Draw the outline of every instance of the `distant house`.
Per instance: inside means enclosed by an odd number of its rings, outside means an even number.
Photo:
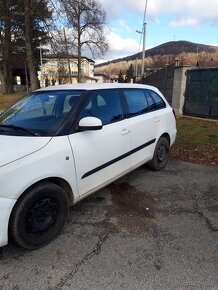
[[[102,73],[95,73],[94,76],[97,80],[98,83],[109,83],[113,81],[111,79],[110,76],[107,75]]]
[[[45,86],[58,84],[62,84],[69,83],[69,65],[70,63],[70,68],[72,83],[77,83],[78,71],[78,57],[75,55],[69,55],[69,64],[67,55],[63,54],[59,54],[55,55],[51,54],[49,55],[43,55],[43,65],[40,71],[38,72],[41,86]],[[95,62],[93,60],[86,57],[81,57],[81,82],[97,82],[97,80],[94,76],[94,66]]]

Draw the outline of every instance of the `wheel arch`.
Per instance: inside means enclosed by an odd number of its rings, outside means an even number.
[[[74,203],[74,195],[72,189],[70,185],[65,179],[58,177],[50,177],[48,178],[47,178],[43,180],[42,180],[38,182],[43,182],[45,181],[55,184],[59,186],[66,192],[69,204],[69,206],[72,206]]]
[[[60,187],[66,192],[69,204],[69,206],[72,206],[74,203],[74,195],[72,189],[70,185],[65,179],[58,177],[46,177],[48,178],[41,179],[27,187],[19,197],[18,200],[24,195],[32,188],[37,186],[39,184],[44,182],[48,182],[59,186]]]
[[[166,138],[168,140],[169,144],[170,145],[171,145],[171,141],[170,136],[169,134],[165,132],[165,133],[162,134],[158,140],[162,137]]]

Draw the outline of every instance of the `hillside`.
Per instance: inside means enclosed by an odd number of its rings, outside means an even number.
[[[175,55],[174,56],[184,53],[203,53],[201,52],[210,53],[215,53],[218,48],[218,47],[214,46],[204,45],[205,44],[194,43],[186,41],[172,41],[157,46],[153,48],[146,50],[145,55],[146,58],[150,57],[159,56]],[[116,63],[132,61],[138,59],[136,58],[141,59],[142,55],[142,52],[129,56],[117,59],[97,65],[94,67],[99,68],[110,64],[114,64]]]

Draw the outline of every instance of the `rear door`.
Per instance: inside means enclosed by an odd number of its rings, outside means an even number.
[[[153,99],[148,90],[138,89],[127,89],[123,91],[125,98],[128,110],[129,121],[131,133],[131,144],[132,148],[131,161],[131,167],[136,167],[144,163],[152,158],[156,142],[158,137],[159,131],[160,120],[158,112],[156,112],[156,107]]]
[[[119,93],[119,90],[112,89],[114,90],[98,90],[92,93],[88,102],[82,110],[79,119],[84,117],[91,116],[101,119],[103,126],[102,130],[78,132],[68,136],[71,144],[74,157],[77,175],[78,188],[81,197],[96,190],[116,178],[129,171],[130,167],[130,156],[124,155],[131,150],[130,135],[130,130],[128,120],[123,117],[123,112],[122,105]]]

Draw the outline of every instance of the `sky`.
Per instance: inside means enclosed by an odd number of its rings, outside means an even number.
[[[146,19],[147,26],[146,39],[146,49],[148,49],[166,42],[171,41],[185,40],[200,43],[212,45],[218,45],[218,0],[148,0]],[[96,63],[103,62],[130,55],[141,51],[140,42],[141,36],[135,30],[142,31],[143,19],[146,0],[99,0],[107,14],[107,34],[110,48],[104,57],[97,59]]]

